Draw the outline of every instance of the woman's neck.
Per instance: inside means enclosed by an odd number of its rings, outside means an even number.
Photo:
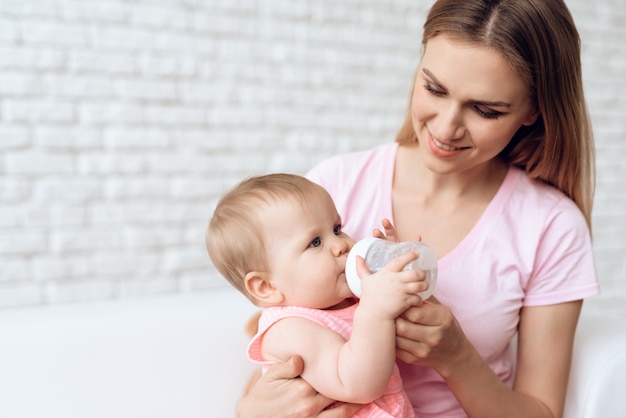
[[[394,178],[394,189],[403,190],[410,192],[424,201],[439,200],[455,201],[461,199],[485,199],[489,201],[497,191],[505,177],[508,170],[508,165],[497,158],[462,172],[438,173],[431,170],[424,164],[418,145],[409,146],[399,146],[396,158]]]
[[[425,166],[417,147],[400,146],[397,152],[392,193],[393,218],[398,236],[402,240],[414,239],[419,235],[434,251],[439,259],[454,249],[467,235],[478,221],[498,191],[508,171],[508,166],[500,161],[493,161],[475,169],[462,172],[437,173]]]

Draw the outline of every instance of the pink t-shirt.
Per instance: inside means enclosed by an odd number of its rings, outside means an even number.
[[[547,305],[585,298],[599,293],[590,235],[582,213],[570,199],[554,188],[529,178],[522,170],[511,166],[499,190],[469,234],[449,253],[438,260],[438,278],[434,295],[454,313],[466,335],[497,375],[508,385],[512,385],[514,363],[510,343],[516,332],[520,310],[524,306]],[[373,228],[380,227],[381,218],[393,219],[391,192],[397,143],[390,143],[367,150],[336,156],[321,162],[308,173],[307,177],[325,187],[331,195],[344,222],[343,230],[356,240],[370,236]],[[419,417],[462,417],[466,415],[441,377],[433,369],[413,366],[399,362],[405,388]]]

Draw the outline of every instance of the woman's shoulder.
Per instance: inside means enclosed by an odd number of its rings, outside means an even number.
[[[557,217],[562,218],[566,218],[568,222],[580,223],[582,225],[586,225],[584,217],[581,211],[575,203],[570,198],[557,188],[541,180],[531,178],[526,172],[519,168],[511,166],[509,175],[515,179],[511,183],[511,193],[508,207],[510,211],[518,212],[521,218],[531,214],[538,219],[542,219],[549,220]]]
[[[562,201],[573,204],[575,203],[559,189],[552,185],[539,179],[531,178],[523,169],[516,167],[511,167],[510,170],[512,175],[516,177],[517,181],[515,192],[525,196],[526,199],[537,199],[553,203],[561,202]]]

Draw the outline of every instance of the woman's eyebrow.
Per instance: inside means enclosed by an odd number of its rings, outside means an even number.
[[[498,101],[471,100],[473,104],[495,107],[502,107],[511,108],[512,104],[506,102]],[[434,83],[443,88],[443,86],[430,70],[423,68],[422,70],[424,74],[434,82]]]
[[[432,81],[439,86],[443,86],[441,84],[434,75],[431,71],[426,68],[423,68],[422,70],[425,75],[431,79],[431,81]]]

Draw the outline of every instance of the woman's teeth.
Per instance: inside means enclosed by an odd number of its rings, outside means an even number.
[[[454,147],[440,142],[434,138],[433,137],[433,141],[436,146],[441,149],[447,151],[452,151],[460,149],[461,148]]]

